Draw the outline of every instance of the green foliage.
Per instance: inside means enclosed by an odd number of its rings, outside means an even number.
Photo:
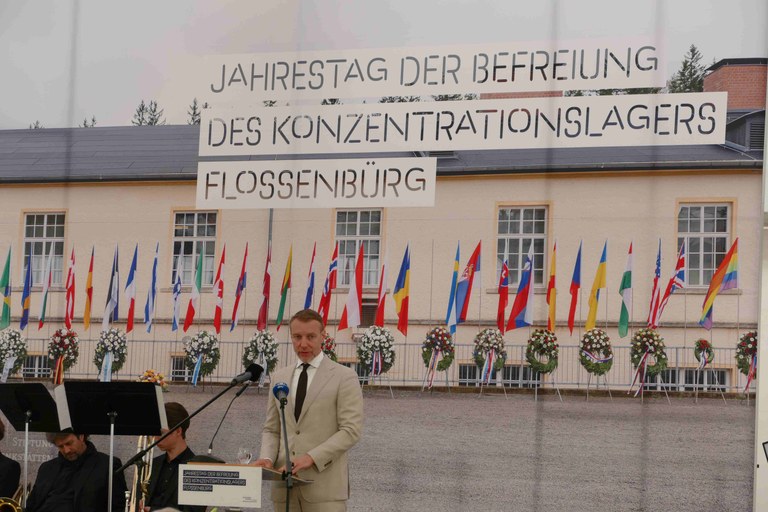
[[[192,103],[189,107],[187,113],[189,117],[187,123],[189,125],[200,125],[200,110],[198,104],[197,98],[194,98]]]
[[[670,80],[668,86],[669,93],[696,92],[703,92],[703,79],[707,69],[700,63],[702,56],[696,46],[692,44],[685,56],[680,68],[675,73]]]

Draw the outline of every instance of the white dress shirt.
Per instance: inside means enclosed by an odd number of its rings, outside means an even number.
[[[311,365],[307,368],[307,393],[309,390],[314,376],[324,356],[322,351],[308,363]],[[298,382],[302,369],[303,362],[299,359],[294,370],[292,380],[290,396],[292,405],[295,405],[295,399],[298,388]]]

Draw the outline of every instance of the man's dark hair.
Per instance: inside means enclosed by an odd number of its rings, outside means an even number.
[[[190,425],[189,419],[186,419],[189,415],[186,409],[180,403],[174,402],[165,403],[165,409],[169,430],[184,420],[186,420],[180,425],[182,432],[182,438],[186,438],[186,432]]]
[[[50,432],[45,434],[46,438],[49,443],[54,444],[57,440],[73,435],[76,437],[83,436],[83,442],[88,441],[88,434],[81,434],[73,432],[71,429],[65,429],[64,431],[58,432]]]
[[[323,319],[321,315],[314,310],[310,309],[303,309],[294,314],[290,320],[289,324],[296,320],[304,322],[308,322],[313,320],[318,321],[323,326]]]

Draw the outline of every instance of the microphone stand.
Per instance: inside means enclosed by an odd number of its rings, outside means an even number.
[[[247,381],[235,395],[232,399],[227,407],[215,432],[213,435],[207,450],[208,455],[211,455],[214,441],[228,413],[234,401],[243,394],[248,387],[252,384],[252,381]]]
[[[287,398],[282,398],[280,401],[280,410],[282,421],[282,428],[285,447],[285,467],[286,469],[283,473],[282,477],[286,484],[286,512],[289,512],[290,502],[290,495],[293,484],[292,464],[290,458],[290,452],[287,433],[287,426],[285,416],[285,406],[287,402]]]

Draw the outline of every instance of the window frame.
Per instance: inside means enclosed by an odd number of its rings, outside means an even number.
[[[676,241],[675,254],[679,253],[681,244],[685,241],[685,279],[686,287],[690,289],[708,289],[712,276],[724,258],[733,241],[733,230],[736,207],[735,200],[731,199],[710,198],[708,199],[694,199],[678,200],[676,205],[675,224]],[[684,208],[697,208],[700,212],[697,220],[700,225],[699,231],[681,231],[681,223],[687,222],[689,226],[692,220],[690,213],[685,219],[681,217]],[[710,220],[705,218],[705,208],[715,208],[715,217],[711,220],[714,224],[716,230],[719,220],[724,223],[725,231],[703,231],[705,222]],[[707,238],[714,239],[712,251],[705,252],[704,245]],[[718,219],[717,214],[718,207],[726,207],[726,219]],[[723,251],[717,250],[717,239],[724,239]],[[706,265],[704,260],[708,257],[712,257],[712,266]],[[692,250],[691,239],[696,240],[695,249]],[[692,263],[697,260],[697,267],[692,269]],[[695,285],[693,278],[696,274]]]
[[[52,287],[62,287],[64,283],[64,257],[66,240],[68,211],[64,210],[33,210],[22,212],[22,258],[20,282],[24,283],[28,258],[28,248],[32,246],[32,288],[41,288],[47,257],[50,251],[50,244],[54,244],[54,253],[52,265]],[[28,220],[39,216],[43,216],[42,226],[35,223],[28,225]],[[61,224],[56,223],[50,224],[48,219],[52,216],[63,216]],[[42,244],[42,254],[36,254],[35,246]],[[35,235],[34,230],[39,227],[44,231],[41,236]],[[53,237],[48,235],[48,228],[54,228]],[[61,227],[61,234],[57,235],[55,231],[57,227]],[[31,227],[33,231],[32,235],[28,237],[28,231]]]
[[[551,226],[550,216],[553,206],[547,202],[533,202],[531,203],[502,203],[496,205],[494,222],[496,271],[496,282],[498,281],[504,259],[507,258],[509,270],[509,284],[510,288],[516,289],[519,284],[519,279],[523,269],[525,256],[527,254],[529,245],[525,245],[527,240],[534,240],[534,277],[533,284],[535,288],[546,287],[549,243],[549,234]],[[502,233],[500,227],[501,222],[511,222],[500,218],[502,210],[520,210],[519,218],[520,230],[516,233]],[[510,251],[510,240],[519,240],[519,250],[515,256]],[[532,222],[534,230],[530,233],[524,233],[524,222]],[[539,222],[543,223],[543,233],[535,233],[535,225]],[[525,210],[533,210],[533,219],[525,219]],[[543,210],[543,217],[539,219],[535,215],[536,210]],[[538,252],[535,246],[537,240],[541,240],[541,252]],[[505,242],[504,255],[500,251],[500,243]],[[516,265],[513,256],[517,258]]]
[[[215,275],[216,255],[220,230],[221,215],[219,210],[174,209],[172,213],[171,241],[172,251],[170,286],[174,285],[180,262],[182,287],[191,287],[194,283],[194,276],[197,264],[197,256],[203,253],[203,267],[202,288],[212,288]],[[177,222],[179,215],[186,216],[193,215],[193,221],[191,225],[184,222]],[[207,216],[211,214],[215,215],[215,222],[199,222],[201,214]],[[201,227],[213,228],[213,235],[199,235],[198,232]],[[192,235],[178,234],[179,229],[191,229]],[[187,244],[191,244],[191,254],[189,254]],[[177,250],[177,244],[180,244],[180,251]]]
[[[335,209],[333,223],[335,241],[339,244],[338,265],[338,275],[337,288],[348,288],[353,274],[361,242],[364,246],[363,281],[363,288],[372,288],[378,286],[382,253],[384,220],[384,208],[349,208],[349,209]],[[378,233],[372,235],[371,233],[361,234],[361,225],[373,226],[378,223]],[[372,221],[364,222],[361,218],[362,213],[378,213],[379,217],[378,221]],[[357,213],[354,223],[348,221],[340,223],[339,215]],[[340,233],[340,225],[348,226],[355,225],[355,233],[351,235],[347,233]],[[374,254],[370,247],[375,242],[378,250]],[[348,245],[353,245],[354,251],[350,252]]]

